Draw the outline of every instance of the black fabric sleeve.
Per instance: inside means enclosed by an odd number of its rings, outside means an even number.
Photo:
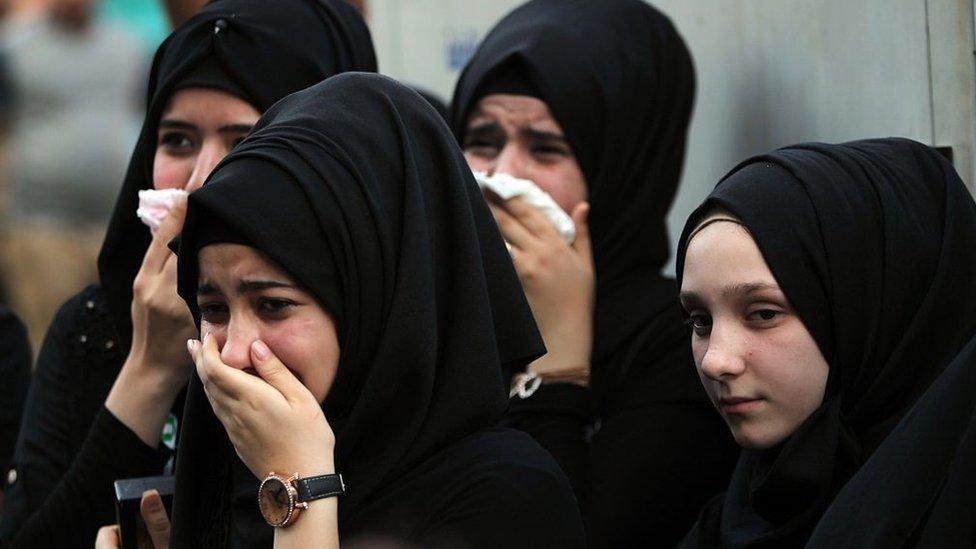
[[[0,307],[0,472],[6,480],[8,467],[12,460],[14,447],[16,441],[30,380],[31,358],[30,346],[24,326],[7,308]]]
[[[84,383],[85,377],[77,371],[94,363],[95,358],[75,355],[69,338],[74,336],[79,310],[89,300],[74,299],[61,308],[45,338],[29,392],[14,457],[15,481],[7,487],[0,536],[5,545],[30,547],[92,546],[98,526],[115,523],[113,480],[159,474],[169,453],[151,448],[101,406],[114,376],[113,369],[100,369],[98,383]]]
[[[95,536],[99,527],[115,523],[114,493],[113,482],[118,479],[148,476],[159,474],[167,458],[166,454],[149,447],[107,410],[103,408],[97,415],[88,436],[67,472],[50,495],[29,517],[9,543],[9,547],[60,547],[67,546],[90,547],[94,545]]]

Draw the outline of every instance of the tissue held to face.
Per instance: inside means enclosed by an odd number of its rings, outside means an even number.
[[[339,346],[335,325],[331,317],[317,301],[284,271],[257,250],[242,244],[221,244],[206,245],[199,252],[199,281],[197,301],[201,316],[201,338],[208,334],[215,338],[222,363],[255,374],[250,355],[251,344],[256,340],[264,342],[278,359],[298,378],[320,403],[325,399],[335,377],[339,359]]]
[[[463,145],[466,158],[471,168],[492,175],[503,173],[522,179],[529,179],[551,196],[566,213],[572,212],[574,207],[587,198],[587,188],[583,174],[562,129],[545,103],[539,99],[530,96],[503,94],[491,94],[480,99],[469,117]]]
[[[157,146],[154,159],[153,180],[155,190],[182,189],[191,192],[200,187],[213,169],[230,151],[236,144],[243,140],[260,117],[260,113],[252,106],[241,98],[219,90],[206,88],[185,88],[174,93],[162,114],[158,127]]]
[[[828,374],[828,365],[815,341],[787,300],[750,234],[742,225],[728,221],[716,221],[705,226],[687,243],[680,299],[692,325],[692,348],[697,369],[706,391],[741,446],[756,449],[770,448],[788,438],[823,402]]]

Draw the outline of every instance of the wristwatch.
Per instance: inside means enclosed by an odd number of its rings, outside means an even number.
[[[329,474],[305,478],[301,478],[297,473],[288,478],[272,472],[262,482],[258,491],[258,506],[265,520],[273,527],[287,527],[296,521],[301,511],[307,509],[309,502],[320,499],[344,495],[346,490],[342,476],[338,474]]]

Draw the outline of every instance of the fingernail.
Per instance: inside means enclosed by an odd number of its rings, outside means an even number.
[[[186,343],[188,351],[191,355],[195,353],[197,346],[199,342],[195,339],[188,339]]]
[[[155,512],[161,510],[163,505],[162,501],[158,493],[155,489],[144,491],[141,497],[146,500],[145,506],[148,511]]]
[[[266,360],[270,355],[270,349],[260,340],[255,340],[252,344],[252,348],[254,352],[256,357],[260,360]]]

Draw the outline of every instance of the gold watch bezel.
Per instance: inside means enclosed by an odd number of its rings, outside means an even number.
[[[282,476],[272,471],[261,483],[258,490],[257,501],[260,512],[267,523],[274,528],[283,528],[289,526],[295,522],[300,514],[301,510],[307,509],[309,503],[298,501],[298,494],[294,484],[301,478],[297,473],[289,477]],[[264,495],[268,483],[273,481],[281,483],[285,488],[288,498],[288,503],[285,516],[281,521],[276,521],[267,514],[263,503],[265,500]]]

